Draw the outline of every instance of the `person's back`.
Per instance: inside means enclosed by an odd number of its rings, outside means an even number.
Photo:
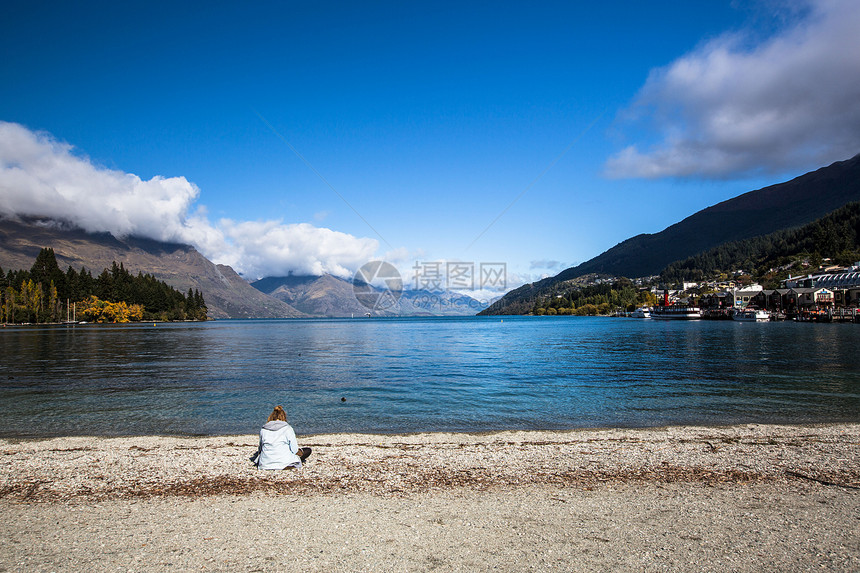
[[[258,468],[279,470],[289,466],[294,467],[301,467],[302,463],[297,453],[298,448],[295,434],[293,429],[286,421],[270,421],[263,426],[260,433],[261,437],[260,454],[258,462]]]
[[[285,412],[280,405],[274,409],[267,422],[260,430],[260,444],[257,452],[251,459],[259,469],[281,470],[288,467],[301,468],[303,460],[311,454],[311,448],[299,448],[294,430],[287,421]]]

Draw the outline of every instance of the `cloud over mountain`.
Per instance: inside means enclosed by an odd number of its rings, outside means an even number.
[[[740,32],[724,34],[663,68],[653,70],[621,122],[633,126],[646,121],[658,141],[644,149],[635,143],[608,159],[605,170],[610,177],[698,177],[721,178],[823,165],[860,153],[860,49],[856,35],[860,27],[860,4],[854,0],[821,0],[810,3],[804,17],[790,27],[758,43],[748,34]]]
[[[223,219],[214,224],[207,219],[204,207],[194,207],[201,190],[183,177],[154,177],[146,181],[133,174],[104,168],[74,154],[70,145],[58,141],[47,133],[36,133],[18,124],[0,121],[0,216],[38,216],[69,222],[91,232],[108,232],[117,236],[139,236],[164,241],[191,244],[213,262],[227,264],[249,277],[284,275],[291,271],[303,274],[329,273],[345,276],[372,257],[378,247],[377,241],[306,224],[284,224],[280,221],[237,221]]]

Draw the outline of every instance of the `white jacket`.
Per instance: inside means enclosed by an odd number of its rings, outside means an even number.
[[[287,467],[301,468],[302,463],[297,454],[299,448],[294,430],[287,422],[279,421],[266,422],[260,432],[260,443],[258,451],[251,459],[259,469],[281,470]]]

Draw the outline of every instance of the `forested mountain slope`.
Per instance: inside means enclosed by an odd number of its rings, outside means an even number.
[[[55,252],[57,260],[64,272],[70,265],[77,272],[83,267],[97,274],[114,263],[122,263],[129,272],[150,274],[184,293],[190,288],[202,292],[211,318],[281,318],[306,316],[288,304],[265,295],[252,287],[230,267],[212,263],[191,246],[130,237],[119,239],[108,233],[90,233],[52,221],[32,219],[28,220],[0,219],[0,266],[4,271],[28,269],[42,248],[51,247]]]
[[[557,283],[593,273],[630,277],[654,276],[672,263],[683,260],[728,242],[742,240],[808,224],[849,203],[860,201],[860,154],[851,159],[835,163],[785,182],[746,193],[702,210],[656,234],[641,234],[621,242],[598,256],[577,266],[565,270],[555,276],[512,290],[481,314],[522,314],[530,311],[536,298],[550,291]]]

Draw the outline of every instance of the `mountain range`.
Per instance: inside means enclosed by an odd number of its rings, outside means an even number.
[[[65,223],[37,218],[15,219],[0,219],[0,267],[4,271],[30,268],[41,248],[52,247],[61,267],[85,268],[97,275],[114,262],[122,263],[129,272],[150,274],[183,292],[193,288],[203,293],[211,318],[277,318],[362,316],[369,312],[375,316],[418,315],[473,315],[483,307],[474,299],[451,292],[404,291],[392,307],[368,309],[357,300],[352,281],[330,275],[270,277],[250,283],[228,266],[212,263],[191,246],[134,237],[118,238],[106,233],[89,233]],[[529,311],[534,298],[550,291],[556,284],[593,273],[633,278],[658,274],[669,265],[731,241],[737,241],[807,224],[851,202],[860,201],[860,155],[784,182],[744,194],[700,211],[658,233],[637,235],[586,262],[545,279],[513,290],[481,312],[485,314],[517,314]]]
[[[161,242],[140,238],[117,238],[108,233],[91,233],[54,221],[30,218],[25,220],[0,219],[0,266],[4,271],[30,268],[39,252],[44,246],[53,248],[60,268],[64,270],[70,266],[79,272],[82,266],[96,275],[116,261],[133,273],[150,274],[183,292],[190,288],[199,290],[204,296],[210,318],[290,318],[307,316],[284,302],[267,296],[252,287],[229,266],[214,264],[189,245]]]
[[[641,234],[628,239],[584,263],[567,269],[556,275],[511,291],[483,312],[483,314],[517,314],[530,311],[534,299],[551,291],[556,284],[591,274],[601,274],[634,278],[657,275],[671,263],[688,258],[728,242],[742,240],[808,224],[851,202],[860,201],[860,154],[850,159],[834,163],[786,182],[751,191],[704,209],[655,234]]]
[[[313,316],[329,316],[333,317],[362,316],[369,312],[376,316],[450,316],[473,315],[487,306],[473,298],[453,292],[432,292],[425,290],[405,290],[391,298],[392,305],[381,304],[379,308],[371,309],[362,305],[355,295],[354,282],[331,275],[316,276],[300,275],[292,275],[285,277],[269,277],[250,283],[253,287],[270,296],[286,303],[303,313]],[[382,295],[384,291],[377,291]]]
[[[281,318],[365,316],[368,312],[374,316],[404,316],[421,315],[436,316],[473,315],[485,307],[470,297],[453,293],[436,293],[409,290],[403,291],[392,306],[372,309],[362,306],[356,298],[352,281],[331,275],[270,277],[250,283],[228,266],[215,264],[207,259],[191,246],[133,237],[118,238],[108,233],[89,233],[60,222],[35,218],[14,220],[0,218],[0,267],[3,271],[29,269],[42,247],[52,247],[61,269],[71,267],[78,271],[83,267],[96,275],[116,261],[133,273],[150,274],[183,292],[190,288],[200,291],[204,296],[210,318]]]

